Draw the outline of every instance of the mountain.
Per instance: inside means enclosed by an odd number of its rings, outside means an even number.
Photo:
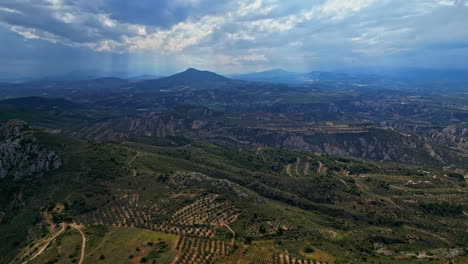
[[[466,89],[466,83],[468,80],[468,71],[463,69],[431,69],[409,68],[398,68],[394,69],[388,68],[377,68],[373,69],[344,69],[340,71],[314,71],[303,73],[288,72],[282,69],[275,69],[267,71],[233,75],[229,76],[235,79],[249,81],[292,84],[313,84],[330,85],[336,87],[351,86],[360,87],[373,87],[385,85],[394,90],[410,90],[419,89],[427,91],[433,91],[439,89],[449,89],[440,87],[447,86],[454,90],[461,90]]]
[[[243,74],[231,75],[232,78],[241,80],[250,81],[264,82],[279,83],[293,83],[297,82],[297,78],[301,75],[300,73],[290,72],[283,69],[274,69],[266,71],[251,73]]]
[[[65,81],[70,81],[87,80],[91,80],[106,76],[101,73],[97,71],[71,71],[73,72],[62,73],[64,74],[48,76],[40,78],[40,80]]]
[[[63,72],[65,73],[44,76],[44,75],[33,76],[27,77],[13,77],[7,78],[5,77],[1,78],[0,76],[0,81],[3,81],[15,83],[35,82],[48,81],[58,81],[62,82],[69,81],[84,81],[84,80],[88,81],[96,79],[111,77],[116,77],[123,78],[127,76],[127,73],[118,71],[110,71],[88,70],[76,70],[78,71]]]
[[[453,69],[423,68],[399,67],[401,68],[383,67],[361,68],[357,68],[345,69],[339,70],[342,72],[346,72],[352,74],[357,74],[361,75],[365,74],[369,74],[392,77],[396,79],[414,82],[444,82],[450,84],[462,83],[462,82],[466,83],[468,80],[468,69]]]
[[[145,74],[143,75],[134,76],[127,78],[127,79],[131,81],[136,81],[151,80],[163,78],[164,76],[155,75],[149,74]]]
[[[227,87],[231,86],[236,81],[223,76],[212,72],[206,71],[202,71],[192,68],[190,68],[185,71],[180,73],[175,74],[171,76],[158,79],[139,82],[135,87],[142,89],[207,89],[211,89]]]
[[[299,73],[291,72],[281,69],[274,69],[267,71],[236,75],[231,75],[232,78],[246,81],[267,82],[274,83],[297,84],[316,84],[316,83],[337,85],[336,84],[344,85],[342,84],[353,84],[357,83],[364,84],[372,84],[385,77],[381,76],[368,74],[353,74],[338,72],[329,72],[315,71],[304,73]]]
[[[190,68],[185,71],[180,73],[178,73],[166,78],[162,78],[167,81],[172,80],[191,82],[196,81],[220,81],[220,82],[224,81],[229,81],[230,79],[221,75],[208,71],[203,71],[192,68]]]
[[[78,70],[76,71],[66,72],[66,73],[41,77],[37,77],[36,80],[51,81],[72,81],[91,80],[104,78],[111,77],[122,77],[127,76],[125,72],[115,71],[111,71],[89,70]]]

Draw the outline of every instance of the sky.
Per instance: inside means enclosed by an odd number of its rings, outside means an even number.
[[[226,74],[260,71],[275,68],[282,68],[292,71],[332,70],[350,68],[395,67],[412,67],[450,69],[459,68],[468,69],[468,0],[195,0],[0,0],[0,77],[53,75],[73,71],[96,71],[134,75],[147,73],[165,75],[192,67]]]

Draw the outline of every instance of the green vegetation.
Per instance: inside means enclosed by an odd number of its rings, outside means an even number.
[[[420,205],[423,209],[425,211],[431,214],[442,216],[455,216],[462,215],[463,213],[463,205],[459,204],[451,204],[447,202],[443,202],[439,203],[421,203]]]
[[[174,248],[177,241],[177,236],[145,230],[128,228],[109,228],[109,229],[104,241],[101,241],[99,245],[93,249],[90,249],[86,261],[93,263],[96,261],[96,263],[119,263],[126,259],[130,259],[133,261],[145,263],[152,263],[154,259],[158,263],[170,263],[176,254]],[[154,242],[149,246],[148,241]],[[101,260],[101,256],[105,256],[105,258]]]
[[[83,225],[87,243],[85,261],[91,263],[116,263],[126,260],[136,263],[171,263],[178,254],[182,260],[210,258],[211,263],[236,263],[240,258],[255,263],[280,263],[282,258],[317,260],[333,263],[347,263],[351,261],[375,263],[416,263],[420,261],[405,255],[429,250],[444,260],[440,249],[464,248],[467,240],[459,230],[464,226],[463,211],[466,211],[466,187],[462,186],[463,182],[439,170],[372,162],[323,154],[265,147],[258,149],[221,146],[206,142],[198,142],[168,147],[154,146],[140,143],[110,144],[77,141],[32,130],[37,143],[62,155],[65,165],[40,177],[17,180],[2,179],[1,206],[5,216],[0,227],[0,238],[12,243],[0,247],[1,262],[13,259],[18,253],[51,236],[50,227],[62,223],[76,222]],[[35,259],[35,263],[74,263],[80,258],[81,236],[76,229],[70,228],[52,242],[47,250]],[[20,192],[22,202],[7,206]],[[390,252],[388,257],[378,252]],[[33,239],[28,242],[27,233]]]

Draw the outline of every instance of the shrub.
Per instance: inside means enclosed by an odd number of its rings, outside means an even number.
[[[313,253],[315,250],[309,245],[308,245],[304,247],[303,251],[306,253]]]
[[[428,213],[436,215],[445,216],[452,216],[461,215],[463,212],[463,206],[459,204],[451,204],[447,202],[443,202],[439,203],[421,203],[420,205],[423,210]]]

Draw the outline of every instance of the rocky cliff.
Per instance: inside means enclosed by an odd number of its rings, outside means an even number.
[[[10,177],[16,181],[25,177],[30,177],[39,176],[48,171],[59,168],[62,164],[62,160],[56,152],[49,150],[40,144],[34,136],[34,132],[26,122],[19,120],[12,120],[0,127],[0,179]]]
[[[405,134],[391,130],[375,128],[370,129],[366,132],[358,133],[336,133],[294,132],[276,131],[253,128],[233,128],[224,130],[221,134],[230,135],[240,141],[248,143],[257,146],[267,146],[272,147],[285,148],[344,156],[356,157],[361,158],[379,161],[394,162],[399,162],[411,164],[448,164],[459,161],[458,157],[441,149],[433,140],[413,134]]]

